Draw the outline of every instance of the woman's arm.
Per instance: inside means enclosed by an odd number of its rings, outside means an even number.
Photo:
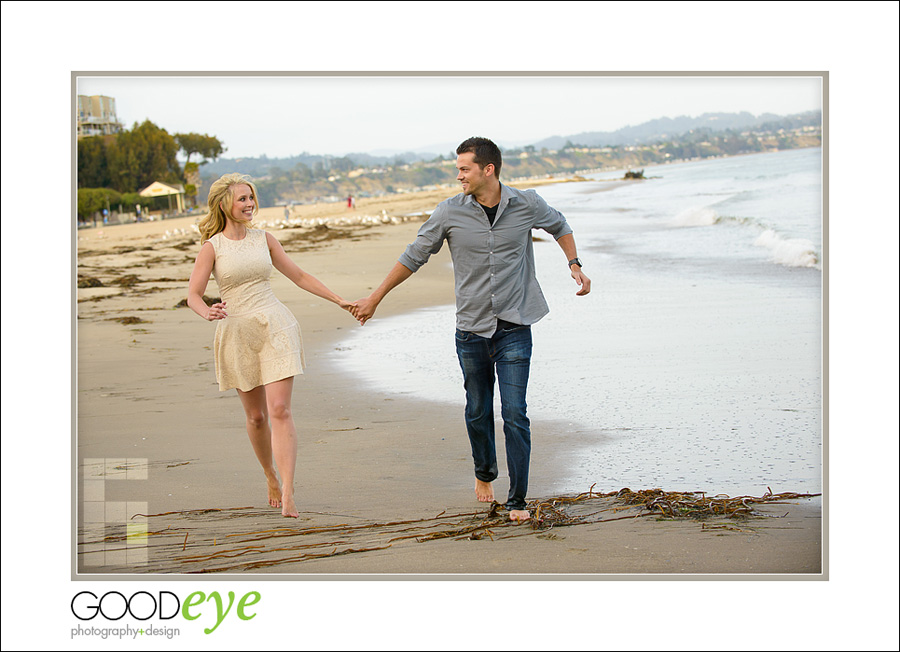
[[[190,308],[200,316],[209,321],[223,319],[228,315],[225,311],[225,303],[218,303],[208,306],[203,300],[203,295],[206,289],[215,261],[215,251],[212,243],[207,241],[201,248],[190,277],[187,303]]]
[[[315,277],[301,270],[285,252],[280,242],[271,233],[266,233],[268,246],[274,267],[299,287],[304,290],[334,303],[343,309],[350,310],[351,304],[332,291]]]

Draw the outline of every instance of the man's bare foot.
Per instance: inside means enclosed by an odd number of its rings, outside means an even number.
[[[524,522],[530,519],[530,512],[527,510],[509,510],[509,519],[512,521]]]
[[[491,482],[484,482],[476,478],[476,482],[475,491],[478,502],[493,502],[494,498],[493,488]]]
[[[281,502],[283,506],[282,509],[282,514],[284,517],[299,518],[299,513],[297,509],[292,495],[283,495]]]
[[[267,478],[268,498],[268,502],[270,506],[277,508],[282,506],[282,502],[281,498],[282,494],[282,490],[279,481],[275,478]]]

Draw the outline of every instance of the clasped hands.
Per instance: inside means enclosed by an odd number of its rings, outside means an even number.
[[[360,325],[364,325],[374,314],[378,304],[379,303],[370,297],[368,297],[352,302],[346,302],[340,306],[349,311],[352,316],[358,321]]]

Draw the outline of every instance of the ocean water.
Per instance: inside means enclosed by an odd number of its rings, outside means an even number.
[[[599,491],[660,487],[666,490],[695,490],[733,495],[759,495],[767,491],[819,492],[822,488],[822,162],[819,148],[647,167],[644,181],[620,184],[621,172],[596,174],[587,182],[542,186],[537,192],[567,216],[593,288],[590,296],[577,297],[561,251],[548,234],[536,232],[535,254],[538,277],[552,310],[533,329],[535,345],[528,401],[534,432],[532,466],[541,486],[530,493],[583,491],[595,483]],[[362,383],[409,398],[464,404],[461,374],[454,352],[454,306],[440,306],[386,319],[375,318],[352,333],[333,354],[333,362]],[[544,479],[539,471],[553,439],[554,465],[565,471]],[[502,431],[498,423],[498,452],[502,458]],[[466,435],[460,415],[460,438]]]

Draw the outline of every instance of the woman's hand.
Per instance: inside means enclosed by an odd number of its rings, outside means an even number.
[[[216,303],[211,305],[205,318],[209,321],[221,320],[227,317],[226,306],[225,301],[220,303]]]
[[[371,296],[355,301],[351,313],[357,320],[362,327],[374,314],[380,302],[373,299],[371,295]]]

